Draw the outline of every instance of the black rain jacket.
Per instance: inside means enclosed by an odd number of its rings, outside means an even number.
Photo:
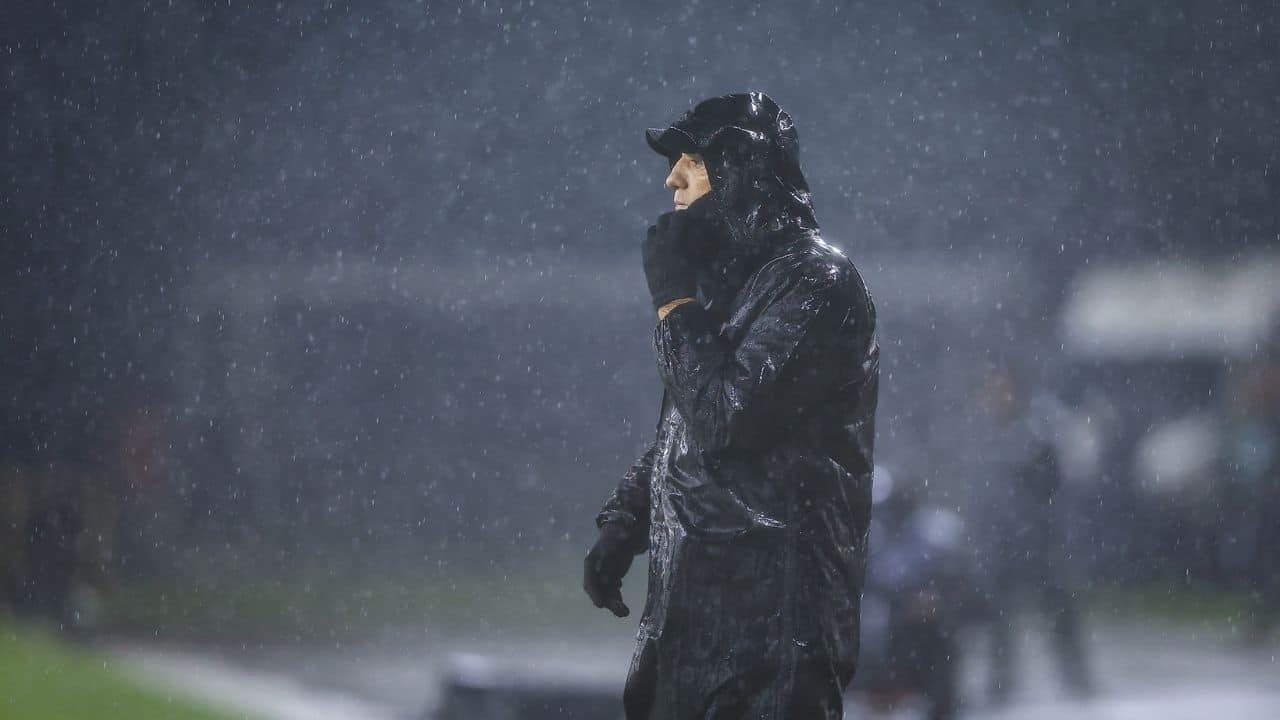
[[[654,337],[664,397],[655,441],[624,476],[597,517],[597,524],[617,523],[626,529],[637,553],[649,551],[649,587],[626,693],[628,719],[840,717],[840,692],[853,676],[858,651],[859,607],[866,558],[878,368],[874,305],[856,269],[843,252],[822,241],[799,166],[797,137],[790,117],[761,92],[722,96],[701,103],[668,128],[648,131],[649,144],[673,163],[681,152],[701,153],[708,170],[718,230],[718,253],[699,274],[699,302],[680,305],[658,323]]]

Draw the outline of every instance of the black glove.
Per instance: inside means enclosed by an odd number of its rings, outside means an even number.
[[[642,248],[645,272],[655,309],[679,298],[696,297],[696,272],[699,266],[708,260],[714,246],[714,235],[709,195],[691,203],[688,210],[670,211],[660,216],[655,225],[650,227]]]
[[[584,565],[584,589],[596,607],[609,609],[616,617],[626,617],[631,613],[621,597],[621,582],[631,565],[635,554],[624,529],[616,523],[607,523],[601,527],[599,538],[586,557]]]

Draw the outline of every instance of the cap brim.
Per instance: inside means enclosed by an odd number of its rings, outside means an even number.
[[[685,153],[694,154],[698,153],[698,148],[692,137],[685,132],[674,127],[647,129],[645,135],[647,143],[657,153],[671,159],[678,158],[680,154]]]

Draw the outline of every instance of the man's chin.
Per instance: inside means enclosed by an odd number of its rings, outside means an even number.
[[[688,205],[679,203],[676,203],[674,209],[678,211],[688,210]]]

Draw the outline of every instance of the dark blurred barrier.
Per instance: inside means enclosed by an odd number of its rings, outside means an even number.
[[[621,717],[622,700],[618,688],[555,677],[538,677],[514,671],[478,658],[469,658],[458,664],[445,676],[439,707],[427,713],[423,720],[608,720]]]

